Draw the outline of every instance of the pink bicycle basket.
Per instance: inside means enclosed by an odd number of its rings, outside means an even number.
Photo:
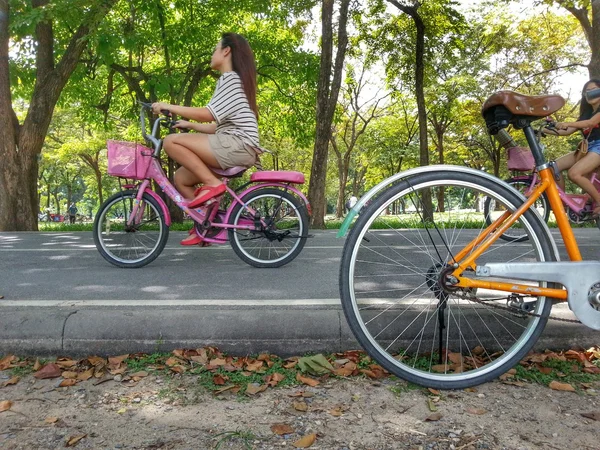
[[[534,168],[535,164],[534,158],[532,154],[531,150],[525,147],[511,147],[507,149],[507,165],[509,170],[520,171],[530,171]]]
[[[153,150],[142,145],[132,142],[107,140],[108,158],[108,174],[112,176],[131,179],[136,179],[140,180],[145,178],[148,167],[152,159]]]

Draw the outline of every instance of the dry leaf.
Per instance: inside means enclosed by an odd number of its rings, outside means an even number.
[[[66,447],[71,447],[75,445],[81,440],[87,436],[87,434],[82,434],[84,435],[78,435],[69,437],[66,443]]]
[[[15,376],[3,383],[3,387],[10,386],[8,385],[13,385],[17,384],[20,379],[20,377],[19,376]]]
[[[53,424],[59,421],[59,418],[57,417],[47,417],[44,422],[48,424]]]
[[[470,387],[472,388],[467,388],[463,389],[467,392],[469,392],[473,393],[478,392],[476,388],[474,388]]]
[[[440,412],[437,412],[433,413],[426,418],[425,421],[438,421],[442,418],[442,414]]]
[[[17,359],[15,355],[10,355],[0,359],[0,371],[5,370],[10,367],[12,362]]]
[[[103,358],[95,356],[92,356],[87,358],[91,365],[92,364],[94,366],[100,365],[104,365],[106,364],[106,360]]]
[[[477,408],[469,407],[470,408],[466,408],[466,412],[470,414],[477,415],[482,415],[487,413],[487,410],[481,408]]]
[[[260,385],[253,383],[249,383],[247,386],[245,393],[249,395],[254,395],[267,389],[268,385]]]
[[[433,412],[437,411],[437,408],[432,400],[433,399],[428,399],[428,406],[429,410]]]
[[[214,384],[222,386],[226,384],[226,382],[228,379],[228,377],[225,377],[219,374],[215,374],[213,377],[213,382]]]
[[[305,412],[308,410],[308,404],[302,401],[303,402],[293,402],[293,406],[295,410]]]
[[[127,353],[126,355],[122,355],[108,358],[109,365],[113,366],[117,366],[124,362],[129,356]]]
[[[600,411],[592,411],[594,412],[585,413],[581,413],[581,416],[592,419],[596,421],[600,421]]]
[[[77,384],[78,380],[76,379],[64,379],[59,385],[59,387],[68,387]]]
[[[11,408],[13,404],[12,401],[8,400],[3,400],[5,401],[0,401],[0,413],[8,410]]]
[[[330,414],[335,417],[339,417],[343,415],[343,412],[342,407],[339,406],[327,412]]]
[[[252,363],[248,363],[246,367],[246,370],[253,372],[256,371],[262,367],[263,367],[263,361],[256,361]]]
[[[60,377],[62,373],[60,368],[57,364],[49,363],[33,374],[34,377],[38,379],[45,379],[56,378]]]
[[[290,434],[294,433],[295,430],[290,426],[286,424],[280,423],[276,424],[273,424],[270,428],[273,433],[280,435]]]
[[[62,377],[66,379],[75,379],[79,376],[78,372],[69,371],[65,371],[63,372],[62,373]]]
[[[226,364],[227,362],[225,359],[221,358],[214,358],[216,359],[211,360],[209,364],[213,366],[222,366]]]
[[[299,440],[293,443],[293,446],[297,448],[307,448],[313,445],[316,440],[316,436],[317,437],[316,433],[312,433],[303,437]]]
[[[575,389],[571,384],[567,383],[562,383],[557,381],[554,381],[550,382],[549,387],[554,390],[562,391],[575,392]]]
[[[312,378],[303,376],[298,373],[297,372],[296,379],[296,380],[300,382],[308,385],[312,387],[316,387],[319,383],[320,382]]]
[[[92,367],[84,372],[78,374],[77,379],[81,381],[86,381],[91,378],[92,378],[94,371],[94,370]]]
[[[70,359],[62,358],[64,359],[58,359],[56,362],[57,365],[63,368],[70,368],[77,365],[77,361]]]
[[[129,375],[131,376],[129,377],[136,378],[134,377],[141,378],[148,376],[148,372],[144,371],[139,371]]]
[[[440,395],[440,391],[435,389],[429,388],[428,387],[428,391],[434,395],[438,396]]]
[[[231,391],[233,393],[237,393],[240,389],[240,387],[236,385],[228,385],[214,391],[214,395],[218,395],[222,393],[227,391]]]
[[[39,359],[36,359],[36,360],[33,366],[33,371],[38,371],[42,366],[40,362],[39,363]]]

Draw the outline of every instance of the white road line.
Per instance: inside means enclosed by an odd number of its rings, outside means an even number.
[[[57,307],[78,306],[82,307],[97,306],[129,306],[133,307],[137,306],[149,308],[156,306],[215,306],[219,307],[236,306],[319,306],[340,305],[340,300],[335,298],[328,299],[291,299],[269,300],[235,300],[231,299],[217,300],[160,300],[54,300],[0,300],[0,308],[5,307],[13,307],[17,306],[26,307]]]

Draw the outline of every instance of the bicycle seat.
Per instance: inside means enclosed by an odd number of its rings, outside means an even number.
[[[545,117],[557,111],[565,105],[565,99],[558,95],[530,96],[507,90],[508,91],[499,91],[491,95],[484,103],[482,107],[482,115],[492,107],[501,105],[507,108],[513,114],[521,116],[531,116],[540,118]]]
[[[234,178],[241,177],[243,174],[247,169],[246,167],[240,166],[236,166],[224,170],[211,168],[211,171],[218,175],[222,177],[230,178]]]
[[[302,184],[306,181],[303,173],[294,171],[258,171],[251,174],[250,182],[285,182],[298,184]]]

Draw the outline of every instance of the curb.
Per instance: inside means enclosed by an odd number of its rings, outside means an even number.
[[[314,352],[338,352],[360,348],[348,326],[338,301],[327,300],[258,302],[254,301],[191,301],[86,301],[74,302],[56,301],[6,302],[0,306],[0,315],[3,325],[0,330],[0,355],[9,353],[32,356],[86,356],[93,355],[106,356],[129,353],[168,352],[177,348],[198,348],[212,345],[224,351],[239,355],[267,352],[284,357]],[[600,331],[594,331],[580,324],[561,322],[550,320],[536,345],[536,350],[564,350],[574,348],[588,348],[600,344]],[[554,306],[553,316],[573,317],[566,305]]]

